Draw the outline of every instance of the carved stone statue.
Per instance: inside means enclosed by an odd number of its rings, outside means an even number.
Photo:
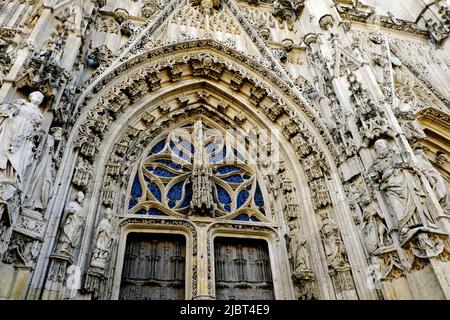
[[[96,231],[95,244],[95,248],[94,248],[91,262],[91,266],[99,268],[104,269],[109,258],[111,250],[111,246],[113,241],[112,226],[111,227],[112,210],[107,207],[104,218],[100,222],[97,227]]]
[[[293,272],[293,277],[296,279],[301,279],[305,280],[312,279],[313,275],[311,269],[310,261],[307,246],[306,240],[301,237],[300,230],[293,224],[289,224],[290,231],[286,237],[288,241],[289,251],[289,260],[291,261]]]
[[[382,248],[388,246],[392,244],[390,237],[389,239],[388,231],[385,220],[384,216],[377,203],[369,196],[363,194],[360,204],[363,216],[363,234],[367,249],[371,253],[377,249]]]
[[[324,217],[322,221],[322,226],[320,231],[328,264],[329,269],[340,271],[338,270],[346,269],[350,266],[347,261],[347,254],[337,227],[333,221],[328,217]]]
[[[212,14],[214,9],[219,7],[221,1],[219,0],[194,0],[192,3],[195,5],[200,5],[200,9],[203,14],[207,14],[211,15]]]
[[[386,140],[379,138],[374,145],[378,160],[373,164],[371,176],[379,183],[380,190],[384,192],[387,201],[390,208],[397,218],[398,227],[401,237],[406,235],[408,232],[420,227],[426,227],[437,228],[433,218],[427,206],[425,196],[419,178],[415,173],[410,161],[400,154],[395,154],[388,145]]]
[[[424,174],[428,181],[435,194],[437,199],[442,207],[446,215],[450,215],[450,188],[446,183],[444,179],[437,169],[435,169],[425,156],[423,149],[416,149],[415,154],[418,161],[418,165],[420,170]]]
[[[81,235],[82,227],[84,219],[81,215],[82,207],[81,205],[84,199],[84,193],[80,191],[76,194],[75,201],[69,202],[65,209],[65,214],[66,216],[62,232],[59,239],[57,253],[72,257],[73,251],[76,247],[79,241]]]
[[[33,159],[33,148],[35,144],[35,137],[39,134],[39,130],[43,120],[43,116],[38,107],[44,99],[44,95],[38,91],[34,91],[29,96],[29,102],[25,100],[21,99],[12,104],[6,104],[0,105],[0,180],[16,180],[20,183],[23,183],[25,172],[26,169]]]
[[[53,183],[54,175],[54,166],[53,162],[55,139],[53,135],[48,135],[46,139],[43,143],[43,146],[40,151],[39,162],[34,171],[30,185],[30,190],[28,190],[24,202],[24,206],[33,210],[41,212],[44,212],[47,207],[48,202],[50,198],[50,194]]]

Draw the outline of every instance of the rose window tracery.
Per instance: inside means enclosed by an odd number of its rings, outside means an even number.
[[[130,214],[163,215],[177,216],[194,215],[205,215],[225,219],[247,221],[267,221],[264,197],[257,175],[253,167],[245,163],[244,152],[226,139],[223,133],[204,124],[201,120],[197,120],[194,125],[190,124],[174,130],[167,134],[159,137],[151,148],[146,158],[142,160],[134,176],[129,193],[128,208]]]

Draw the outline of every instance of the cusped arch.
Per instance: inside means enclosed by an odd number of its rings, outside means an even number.
[[[86,87],[75,108],[74,115],[77,120],[68,139],[68,144],[57,179],[61,182],[70,180],[75,189],[87,190],[89,202],[85,207],[86,227],[82,242],[83,250],[90,252],[92,231],[102,214],[99,202],[108,208],[125,200],[115,196],[113,190],[118,187],[111,184],[114,179],[123,188],[128,185],[131,165],[142,156],[142,152],[161,128],[168,128],[186,115],[202,112],[226,126],[248,128],[254,125],[268,129],[278,129],[284,156],[298,183],[303,185],[303,192],[296,202],[305,203],[308,211],[320,210],[328,212],[333,201],[341,219],[337,223],[351,231],[349,216],[344,212],[348,209],[338,200],[343,194],[335,162],[336,156],[329,134],[316,112],[294,89],[288,87],[276,74],[257,62],[212,40],[197,40],[155,49],[130,58]],[[58,221],[62,206],[71,191],[69,183],[59,187],[52,204],[53,220]],[[82,256],[78,264],[83,267],[89,264],[88,257]],[[328,192],[329,179],[338,187],[333,193]],[[320,237],[317,224],[311,231],[319,243]],[[344,236],[348,238],[356,237],[352,232],[344,231]],[[330,296],[330,283],[322,296]],[[313,251],[323,252],[317,243]],[[297,210],[294,203],[292,208],[288,206],[284,210]],[[355,258],[361,262],[366,261],[360,256]],[[366,263],[359,263],[361,269]]]

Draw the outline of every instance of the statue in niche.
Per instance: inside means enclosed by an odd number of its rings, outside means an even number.
[[[82,207],[81,205],[84,199],[84,193],[80,191],[76,194],[75,201],[69,202],[65,209],[65,216],[66,216],[63,228],[62,227],[63,232],[61,234],[59,238],[58,244],[57,253],[72,257],[73,251],[76,247],[79,241],[81,235],[82,227],[84,219],[81,215]]]
[[[195,0],[192,2],[194,5],[198,5],[200,6],[200,10],[203,14],[212,15],[215,9],[219,8],[221,0]]]
[[[92,257],[91,262],[91,266],[101,268],[99,269],[104,269],[109,258],[111,250],[111,246],[113,241],[112,227],[111,222],[112,216],[112,212],[111,208],[107,208],[104,217],[97,226],[95,240],[95,246]]]
[[[320,231],[329,268],[339,271],[339,270],[346,269],[350,266],[347,261],[347,254],[337,227],[335,223],[326,215],[322,219],[322,226]]]
[[[372,168],[371,176],[379,185],[380,190],[384,192],[389,206],[397,219],[398,227],[401,237],[405,237],[418,228],[422,227],[437,228],[426,202],[426,196],[422,189],[420,179],[412,165],[410,160],[405,158],[407,155],[396,153],[392,150],[384,139],[380,139],[375,142],[374,146],[377,159]]]
[[[47,207],[48,202],[51,196],[50,192],[53,185],[55,171],[54,166],[54,157],[55,143],[61,138],[54,134],[49,134],[46,139],[42,144],[40,151],[39,161],[36,167],[31,180],[32,182],[30,185],[31,189],[27,191],[27,194],[24,201],[24,207],[40,212],[44,212]]]
[[[294,223],[289,224],[290,232],[285,236],[289,249],[289,259],[291,263],[293,271],[293,278],[297,280],[309,280],[313,278],[309,257],[306,240],[302,236],[299,229],[295,225]]]
[[[25,171],[32,161],[34,152],[35,142],[40,133],[39,131],[44,118],[38,107],[44,99],[44,95],[38,91],[34,91],[29,96],[29,102],[23,99],[19,99],[14,103],[0,105],[0,180],[7,181],[16,181],[22,185],[24,181]]]
[[[377,249],[390,246],[392,242],[389,236],[388,231],[385,220],[384,215],[376,202],[367,194],[362,196],[359,204],[361,208],[363,217],[363,236],[369,253],[373,252]]]
[[[416,149],[415,154],[418,161],[418,165],[419,169],[424,175],[427,179],[436,196],[446,215],[450,215],[450,189],[446,183],[444,179],[437,169],[436,170],[426,157],[424,153],[423,149]]]

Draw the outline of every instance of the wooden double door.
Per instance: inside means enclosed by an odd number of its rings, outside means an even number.
[[[184,236],[172,234],[136,233],[130,233],[127,238],[119,299],[124,300],[180,300],[185,299],[186,276],[186,240]],[[266,242],[261,240],[233,238],[223,238],[215,238],[214,245],[216,298],[229,300],[254,299],[274,299],[274,295],[269,255]]]

